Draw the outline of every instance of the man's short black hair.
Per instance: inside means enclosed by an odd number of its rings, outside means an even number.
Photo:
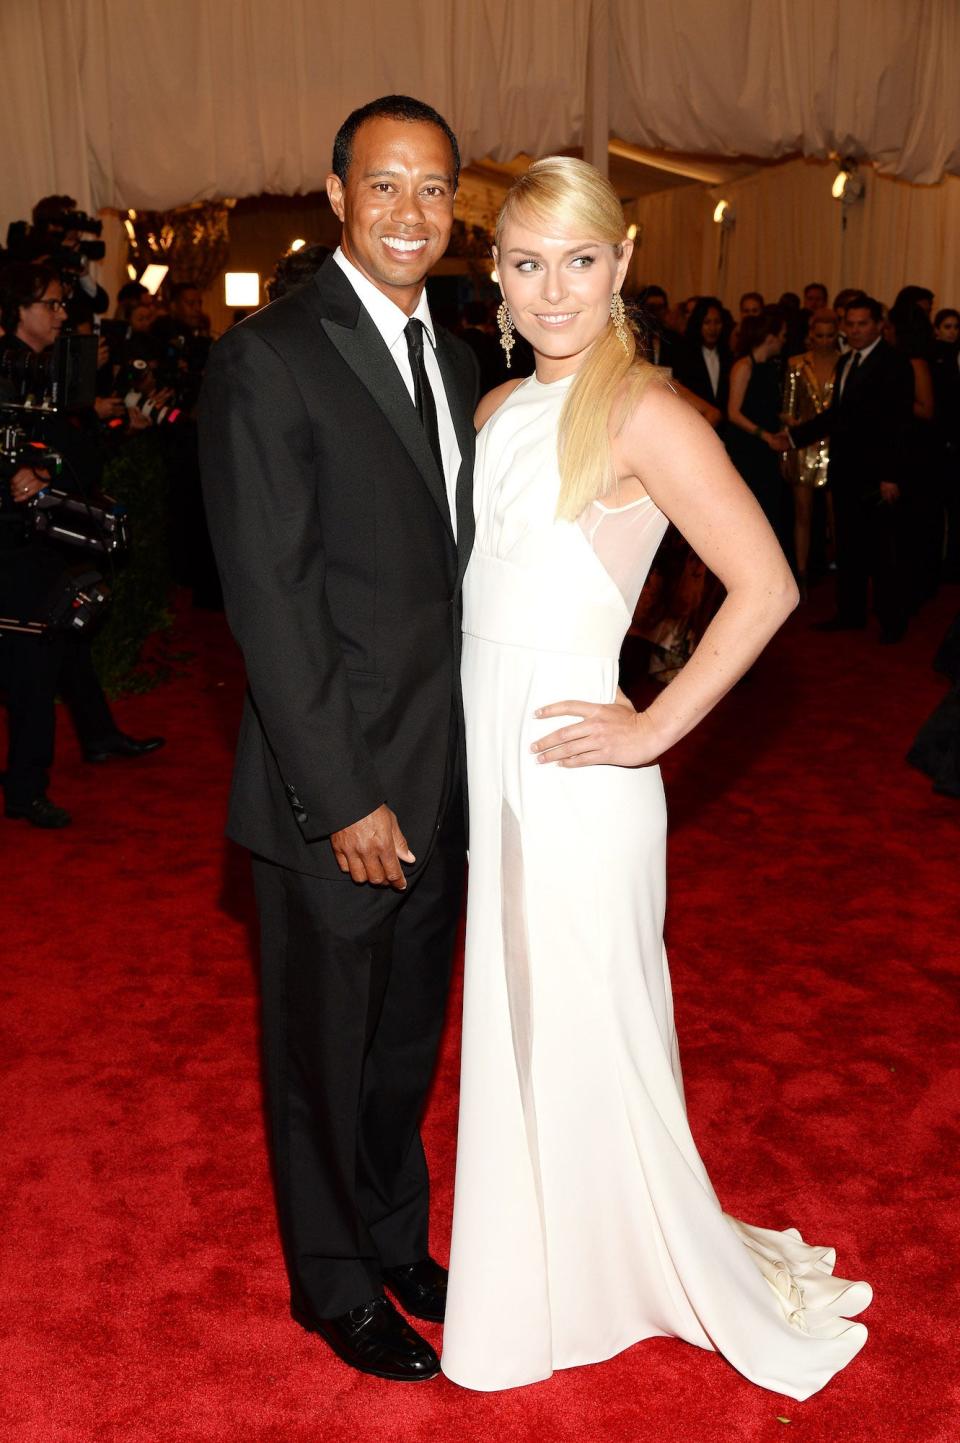
[[[267,282],[267,294],[270,301],[275,301],[294,289],[304,284],[314,276],[332,252],[328,246],[321,244],[311,244],[295,252],[288,252],[277,261],[273,278]]]
[[[918,305],[923,303],[932,304],[934,297],[934,292],[925,287],[917,285],[906,285],[899,290],[894,305]]]
[[[883,318],[883,307],[880,301],[864,292],[854,292],[846,302],[844,311],[848,312],[853,309],[867,309],[875,323],[880,323]]]
[[[148,288],[138,281],[128,281],[118,290],[116,299],[118,303],[133,302],[138,301],[143,295],[149,295]]]
[[[17,262],[7,265],[0,273],[0,329],[6,334],[15,334],[20,323],[20,308],[29,306],[42,298],[49,285],[60,280],[58,274],[47,265]]]
[[[458,183],[461,161],[457,139],[446,120],[432,107],[412,97],[401,95],[390,95],[375,100],[353,111],[342,124],[336,135],[333,148],[332,169],[342,183],[346,183],[347,175],[351,161],[354,138],[358,130],[366,121],[381,117],[414,123],[425,123],[433,125],[442,131],[450,143],[453,161],[453,184],[455,189]]]
[[[742,294],[739,301],[739,306],[742,310],[745,301],[750,300],[756,300],[762,308],[765,306],[764,296],[758,291],[748,291]]]
[[[818,290],[823,295],[824,301],[824,305],[826,305],[829,294],[827,287],[824,283],[817,282],[807,283],[804,287],[804,296],[811,290]]]
[[[658,297],[662,299],[667,306],[668,302],[668,296],[666,291],[660,286],[656,284],[648,284],[641,289],[636,298],[638,304],[645,305],[652,297]]]

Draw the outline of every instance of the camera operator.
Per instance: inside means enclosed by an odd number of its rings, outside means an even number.
[[[97,315],[105,313],[110,303],[106,291],[96,283],[89,273],[89,260],[104,258],[105,248],[100,238],[103,223],[75,210],[76,204],[72,197],[52,195],[41,199],[34,207],[32,213],[33,228],[29,234],[32,260],[49,265],[59,274],[64,284],[85,295]],[[92,241],[84,238],[91,235],[99,238]]]
[[[54,751],[57,692],[70,707],[86,759],[95,762],[140,755],[164,744],[159,736],[140,741],[119,732],[96,675],[88,636],[59,633],[46,637],[5,632],[0,635],[0,674],[6,687],[9,722],[8,757],[5,779],[5,816],[45,828],[64,828],[72,819],[45,795]],[[63,552],[35,530],[28,505],[50,479],[44,470],[20,464],[5,467],[0,479],[0,614],[21,621],[36,620],[66,566]],[[43,354],[54,344],[65,321],[64,287],[55,271],[42,265],[19,263],[0,271],[0,349],[6,353]],[[68,473],[57,481],[66,489],[93,490],[100,471],[94,444],[60,415],[42,418],[42,441],[65,457]]]
[[[176,417],[176,425],[162,425],[162,447],[169,484],[171,508],[170,519],[176,580],[191,588],[193,604],[201,609],[222,610],[222,594],[201,494],[195,410],[211,341],[204,325],[201,290],[191,282],[176,282],[162,288],[169,310],[156,319],[150,330],[150,339],[158,349],[153,379],[162,396],[159,404],[168,406],[168,419]]]

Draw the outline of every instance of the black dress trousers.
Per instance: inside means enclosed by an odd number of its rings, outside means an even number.
[[[427,1255],[429,1184],[419,1125],[441,1035],[463,889],[465,849],[463,796],[458,781],[448,792],[430,854],[402,892],[302,874],[254,856],[253,866],[261,929],[264,1068],[279,1221],[295,1312],[319,1318],[337,1316],[382,1292],[382,1267],[408,1264]]]

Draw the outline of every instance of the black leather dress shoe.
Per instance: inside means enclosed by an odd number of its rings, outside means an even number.
[[[125,734],[118,733],[115,737],[93,747],[84,748],[85,761],[96,763],[104,762],[117,758],[125,758],[138,757],[158,749],[165,745],[165,737],[152,737],[144,739],[137,739]]]
[[[50,801],[44,794],[27,804],[21,805],[7,803],[5,807],[6,818],[27,820],[31,825],[45,829],[58,829],[68,826],[72,820],[70,814]]]
[[[444,1320],[447,1289],[447,1270],[428,1257],[410,1265],[383,1269],[385,1285],[398,1301],[405,1312],[426,1321],[440,1322]]]
[[[336,1318],[314,1319],[294,1309],[291,1314],[302,1327],[322,1337],[342,1360],[359,1371],[392,1381],[423,1381],[437,1376],[440,1370],[439,1358],[434,1350],[406,1321],[382,1294]]]

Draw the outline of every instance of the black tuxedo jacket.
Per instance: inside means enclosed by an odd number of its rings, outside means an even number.
[[[881,481],[892,481],[902,486],[909,477],[903,450],[912,415],[914,391],[913,370],[908,360],[881,338],[872,352],[845,386],[842,381],[855,353],[847,352],[839,359],[831,404],[818,416],[789,429],[796,447],[803,447],[825,436],[830,436],[829,476],[832,483],[859,488],[864,494],[879,487]]]
[[[677,349],[673,372],[675,378],[694,394],[716,407],[726,416],[729,394],[729,379],[731,367],[731,360],[728,354],[720,353],[719,391],[714,393],[710,377],[700,344],[681,344]]]
[[[206,374],[199,413],[204,492],[229,624],[243,652],[249,687],[241,726],[227,834],[264,858],[310,875],[341,877],[327,838],[387,802],[422,866],[435,834],[452,735],[462,742],[459,667],[462,579],[473,538],[472,480],[477,367],[469,348],[438,328],[437,357],[462,455],[456,493],[457,541],[451,526],[445,484],[410,396],[385,343],[341,269],[330,259],[311,281],[235,327],[214,346]]]

